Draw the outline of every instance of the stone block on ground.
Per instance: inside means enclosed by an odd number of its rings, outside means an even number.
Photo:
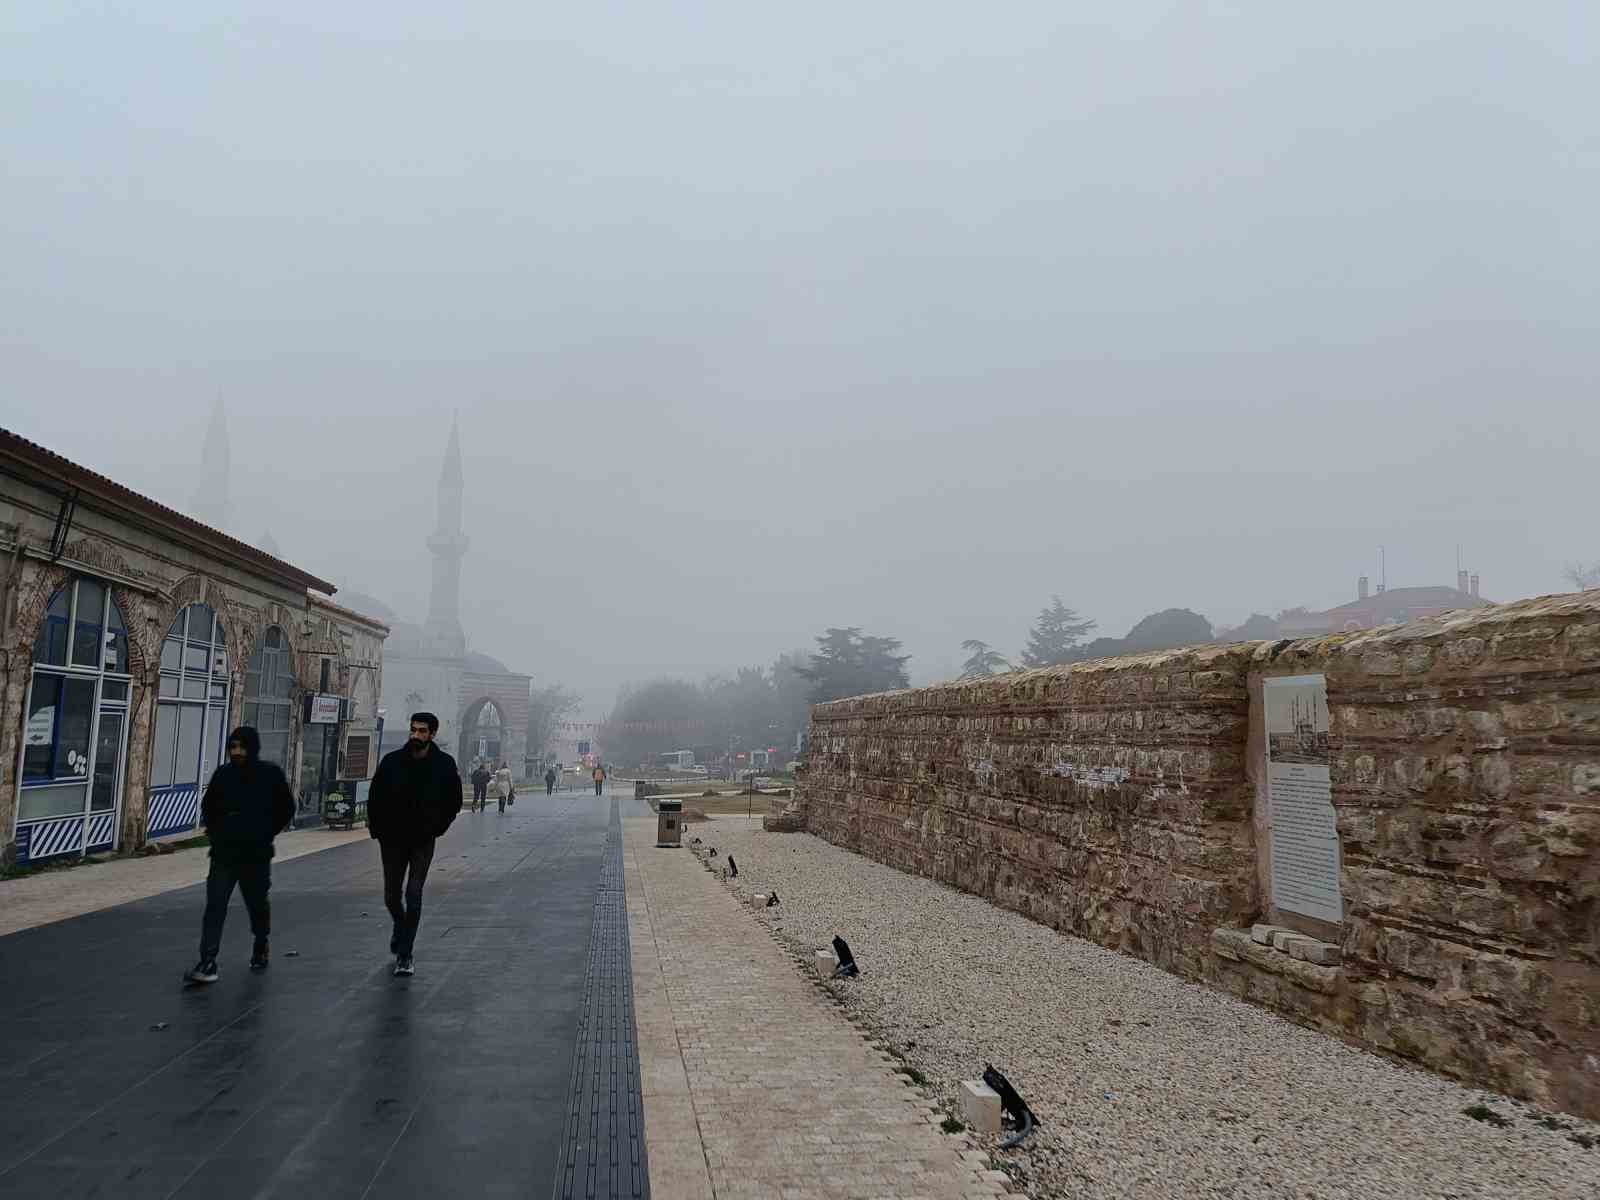
[[[963,1118],[968,1126],[978,1132],[990,1135],[998,1135],[1001,1129],[1002,1106],[999,1095],[980,1080],[962,1081],[961,1092]]]
[[[830,978],[838,966],[838,960],[832,949],[820,949],[815,952],[815,967],[820,977]]]

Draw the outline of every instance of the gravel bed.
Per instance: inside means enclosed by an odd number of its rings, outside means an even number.
[[[1061,934],[932,881],[898,872],[808,835],[764,833],[757,822],[722,816],[689,831],[737,860],[741,874],[728,885],[742,896],[776,889],[781,903],[760,914],[794,950],[807,954],[842,933],[863,969],[859,979],[828,984],[861,1026],[890,1044],[948,1112],[960,1116],[959,1081],[981,1076],[986,1061],[1003,1071],[1041,1119],[1041,1128],[1024,1147],[997,1156],[1019,1186],[1035,1197],[1149,1197],[1444,1198],[1600,1197],[1600,1125],[1554,1114],[1366,1053],[1140,961]],[[1505,1125],[1465,1115],[1481,1104]]]

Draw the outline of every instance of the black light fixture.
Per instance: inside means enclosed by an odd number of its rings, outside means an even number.
[[[777,905],[779,902],[779,898],[775,891],[769,895],[766,904],[767,907],[771,907]]]
[[[831,943],[838,965],[833,974],[833,978],[845,978],[856,977],[861,973],[848,945],[842,937],[836,935]]]
[[[1003,1110],[1017,1128],[1017,1132],[1000,1144],[1000,1149],[1008,1149],[1017,1145],[1032,1132],[1035,1126],[1035,1118],[1030,1109],[1004,1075],[994,1068],[992,1064],[986,1064],[982,1082],[1000,1096]]]

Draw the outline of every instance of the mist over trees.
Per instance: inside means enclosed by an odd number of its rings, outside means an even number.
[[[797,735],[804,730],[808,717],[810,681],[801,673],[808,659],[801,651],[780,655],[770,667],[744,667],[731,676],[710,676],[699,682],[676,678],[662,678],[625,688],[600,732],[601,750],[607,759],[625,766],[653,762],[659,755],[678,750],[694,750],[698,762],[716,761],[725,754],[774,749],[785,759],[794,752]]]
[[[986,643],[977,639],[967,639],[962,642],[962,650],[968,653],[968,658],[964,661],[960,678],[964,679],[985,678],[1013,670],[1011,663]]]

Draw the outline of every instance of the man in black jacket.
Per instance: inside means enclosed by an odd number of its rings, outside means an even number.
[[[368,792],[368,825],[371,836],[379,841],[384,873],[385,903],[394,921],[390,949],[396,957],[394,975],[413,975],[413,948],[422,910],[422,893],[437,838],[445,833],[462,808],[462,783],[454,758],[432,742],[439,725],[437,717],[425,711],[411,715],[409,743],[383,757]]]
[[[213,773],[202,802],[202,819],[211,844],[206,903],[198,963],[185,977],[190,983],[209,984],[220,978],[216,961],[229,902],[236,883],[244,899],[254,939],[251,969],[264,970],[269,962],[270,907],[268,897],[274,836],[291,823],[296,805],[284,773],[275,763],[259,761],[260,739],[255,728],[243,726],[230,733],[227,745],[228,761]]]

